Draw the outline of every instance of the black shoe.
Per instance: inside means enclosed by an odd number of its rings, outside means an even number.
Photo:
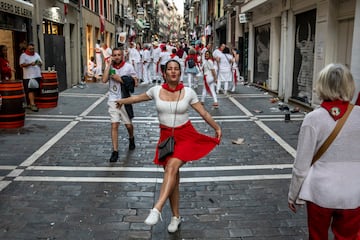
[[[110,159],[110,162],[116,162],[118,159],[118,151],[113,151]]]
[[[136,146],[135,147],[135,142],[134,137],[130,138],[129,139],[129,150],[134,150]]]

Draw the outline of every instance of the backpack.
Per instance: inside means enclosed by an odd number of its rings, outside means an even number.
[[[188,63],[188,67],[191,68],[195,67],[195,62],[193,58],[189,58],[188,62],[186,63]]]

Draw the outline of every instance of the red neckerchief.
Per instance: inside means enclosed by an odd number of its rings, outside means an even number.
[[[26,49],[25,51],[25,55],[26,54],[30,56],[34,56],[35,52],[30,52],[30,51]]]
[[[349,103],[348,101],[336,100],[332,101],[324,101],[321,103],[321,107],[325,108],[329,113],[332,118],[336,121],[342,117],[345,113],[348,107]]]
[[[180,90],[184,88],[184,85],[181,83],[178,84],[175,89],[171,89],[167,83],[163,83],[165,84],[162,84],[162,88],[163,88],[168,91],[173,92],[179,91]]]
[[[125,65],[125,61],[123,61],[119,64],[115,64],[114,62],[113,67],[113,68],[118,69],[119,69]]]
[[[170,54],[170,57],[173,58],[177,55],[175,54]]]
[[[360,93],[359,91],[358,97],[356,101],[355,105],[360,105]]]

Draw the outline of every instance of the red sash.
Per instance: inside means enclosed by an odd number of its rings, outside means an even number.
[[[206,90],[209,94],[210,95],[212,96],[212,94],[209,86],[206,80],[206,76],[208,75],[204,75],[203,80],[204,78],[204,85]]]

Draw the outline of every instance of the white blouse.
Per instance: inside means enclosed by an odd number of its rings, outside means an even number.
[[[199,101],[197,95],[194,90],[188,87],[184,87],[181,91],[185,91],[184,97],[178,101],[165,101],[159,98],[159,94],[162,87],[160,85],[152,87],[146,93],[150,98],[155,100],[155,105],[158,113],[159,123],[169,127],[177,127],[182,125],[186,123],[189,119],[188,109],[190,105],[197,103]],[[175,123],[174,125],[175,112],[176,108],[176,116]]]

